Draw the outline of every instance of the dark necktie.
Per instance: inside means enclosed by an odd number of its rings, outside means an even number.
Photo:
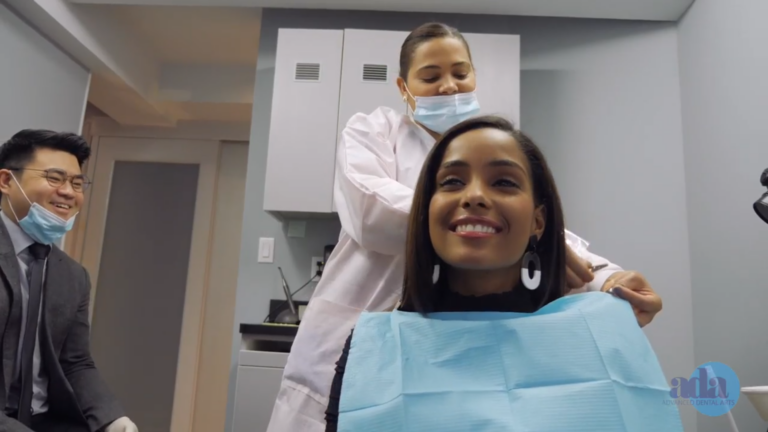
[[[29,268],[29,294],[24,336],[21,351],[21,386],[19,396],[18,421],[30,428],[32,413],[31,403],[33,394],[33,361],[37,332],[37,327],[43,288],[45,261],[51,247],[34,242],[28,249],[33,258]]]

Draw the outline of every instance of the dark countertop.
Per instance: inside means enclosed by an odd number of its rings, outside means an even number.
[[[295,337],[298,330],[298,325],[272,324],[267,323],[257,324],[240,323],[240,333],[244,335],[261,336],[259,335],[280,336],[284,336]]]

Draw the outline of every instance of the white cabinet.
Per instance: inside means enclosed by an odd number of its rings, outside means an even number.
[[[287,354],[279,353],[251,351],[241,351],[237,371],[232,432],[266,432],[271,418],[272,412],[280,387]]]
[[[341,75],[341,62],[344,31],[338,30],[279,29],[278,35],[268,152],[264,194],[264,209],[268,211],[291,212],[331,213],[338,115],[339,91]]]
[[[382,105],[406,112],[406,106],[395,85],[399,70],[399,51],[408,32],[352,29],[331,30],[279,29],[264,200],[264,209],[288,216],[332,215],[336,145],[339,135],[352,115],[360,112],[369,113]],[[482,113],[502,115],[519,125],[520,102],[520,37],[513,35],[481,34],[465,34],[477,73],[477,91]]]
[[[338,129],[339,135],[353,115],[360,112],[369,113],[381,106],[386,106],[406,112],[406,106],[396,87],[396,80],[399,74],[399,54],[401,46],[409,32],[365,30],[354,30],[346,29],[344,33],[344,52],[342,66],[342,77],[338,115]]]

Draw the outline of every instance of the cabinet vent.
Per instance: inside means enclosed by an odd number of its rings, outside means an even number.
[[[295,69],[295,81],[320,81],[320,63],[297,63]]]
[[[380,64],[363,64],[363,82],[387,82],[387,78],[388,68],[386,64],[382,65]]]

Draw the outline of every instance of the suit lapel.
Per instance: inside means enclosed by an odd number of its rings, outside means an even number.
[[[0,272],[2,272],[2,289],[6,290],[6,296],[8,297],[7,316],[0,315],[0,326],[5,329],[1,334],[3,374],[6,393],[12,380],[19,340],[22,309],[21,302],[20,269],[12,241],[4,223],[0,219]],[[0,310],[4,310],[1,305]],[[6,318],[4,322],[1,318]]]

